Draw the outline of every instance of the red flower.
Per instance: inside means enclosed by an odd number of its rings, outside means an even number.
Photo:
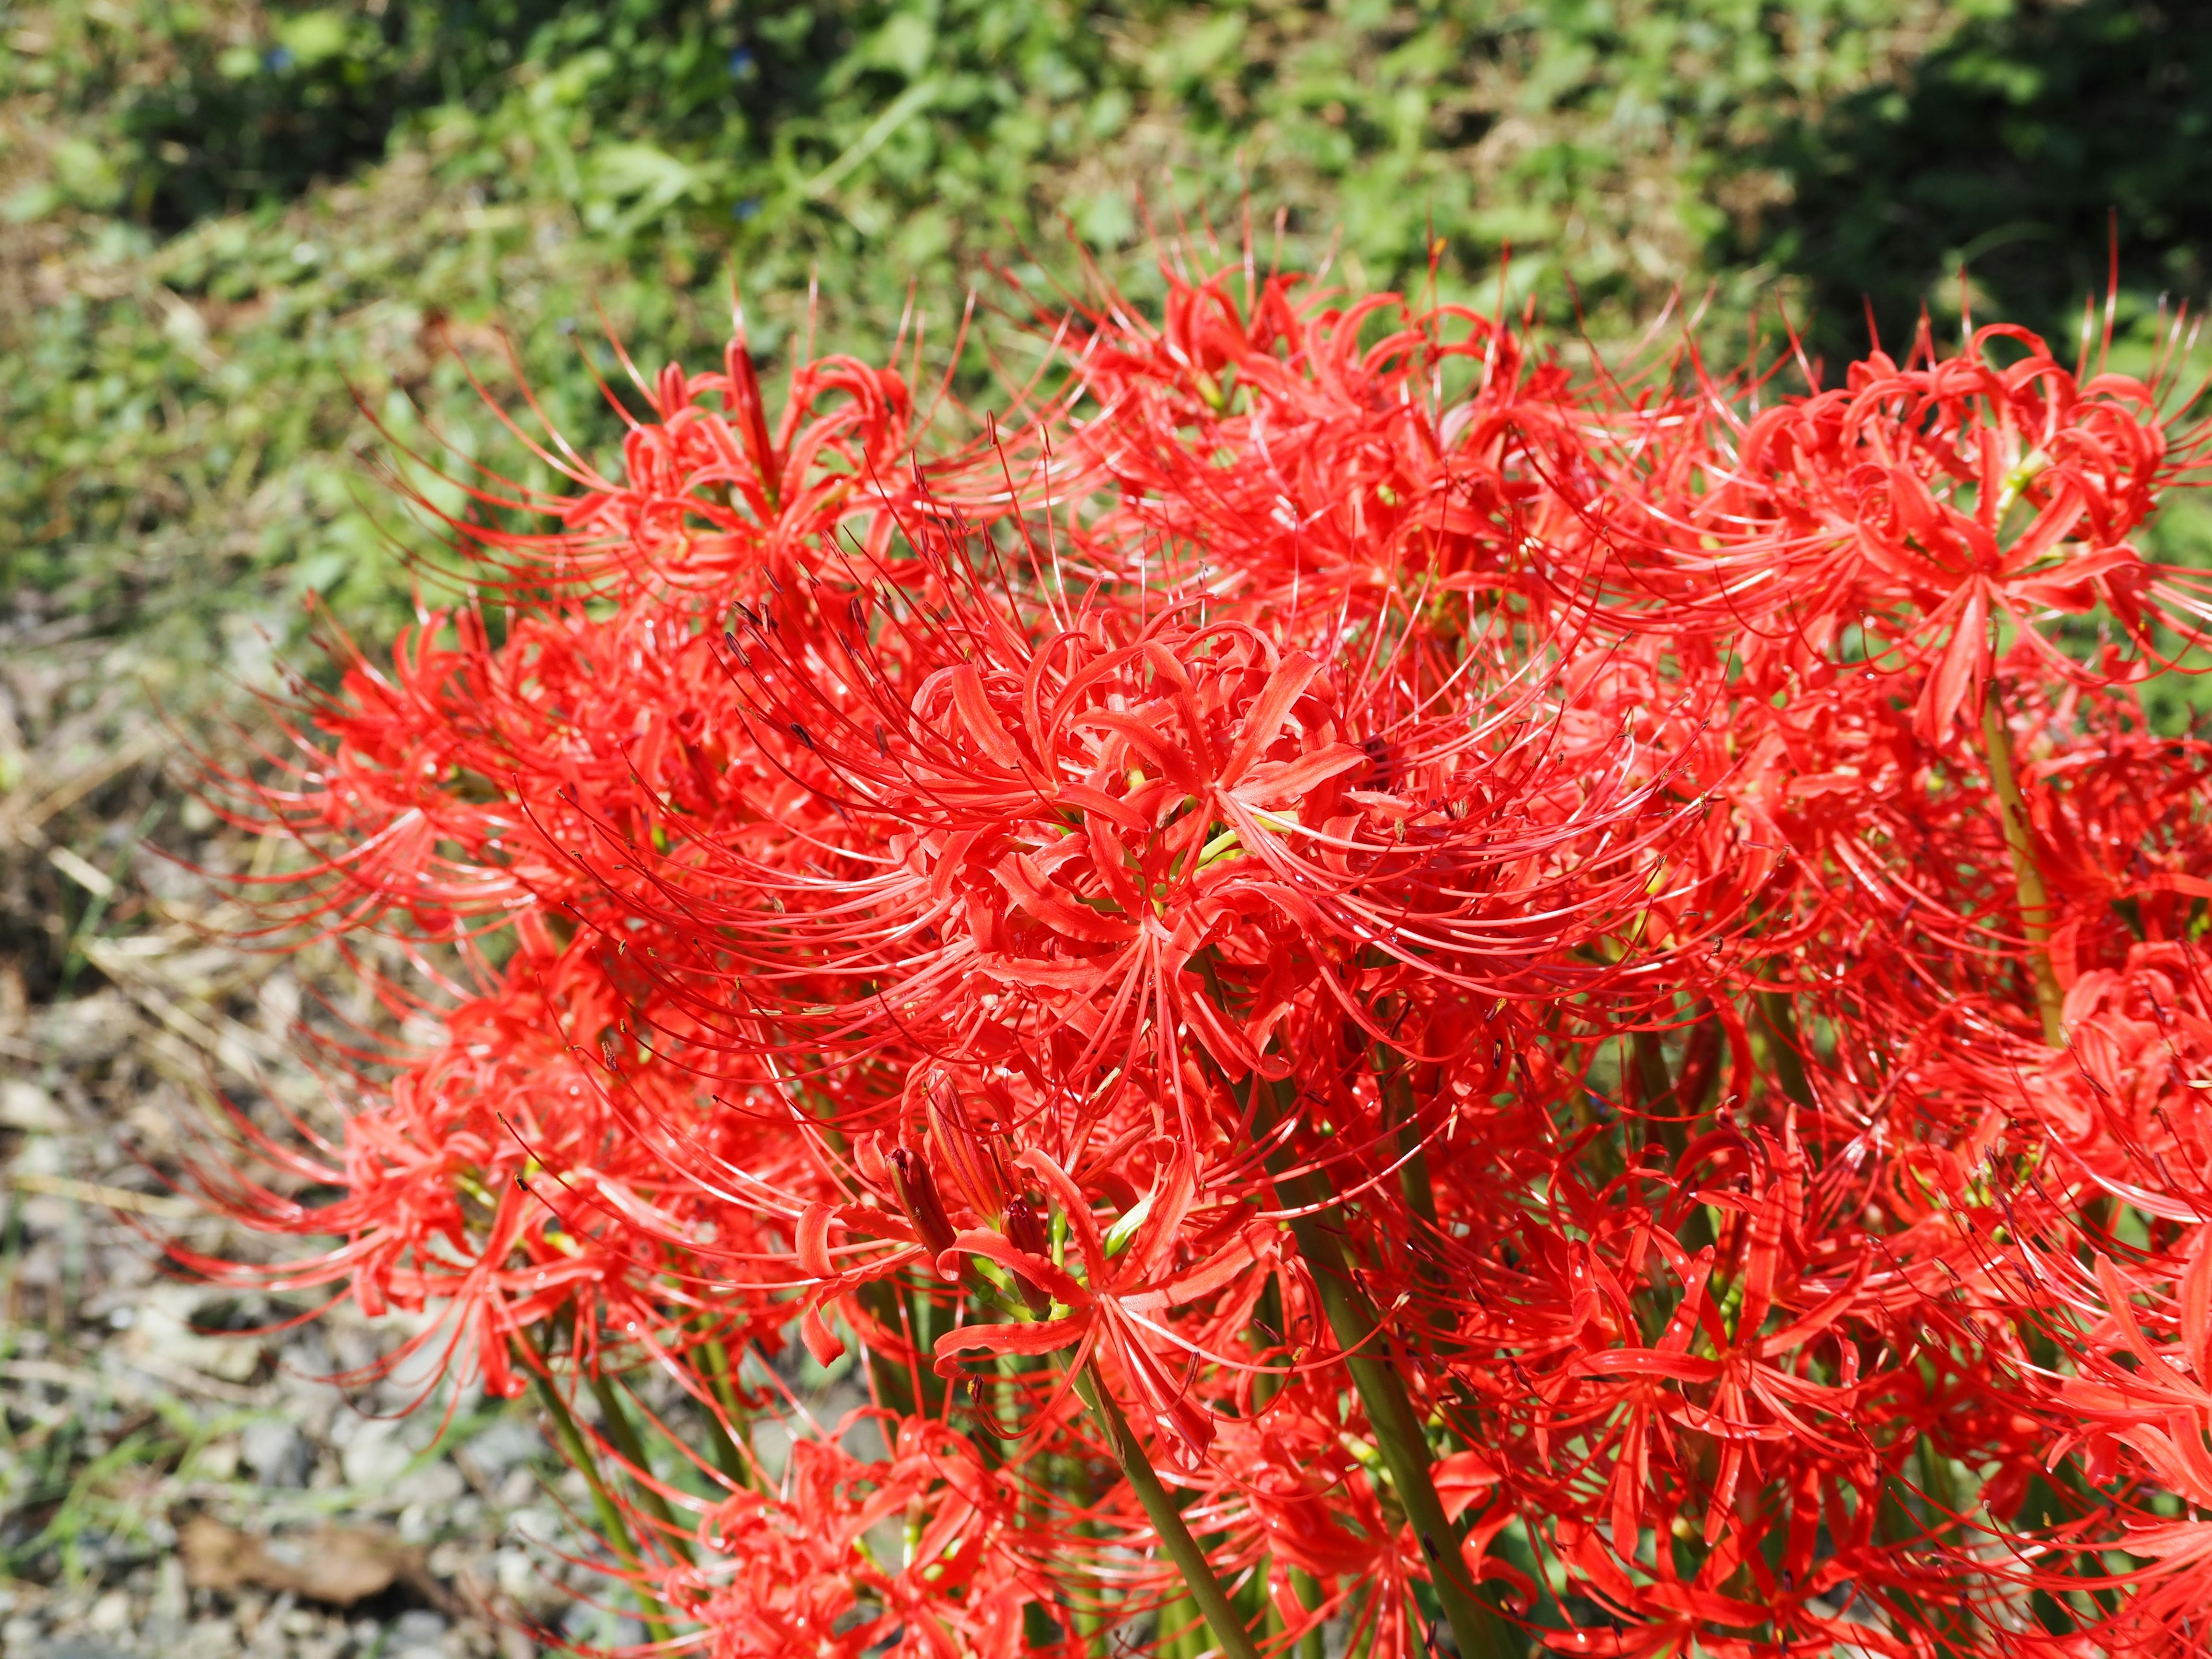
[[[550,444],[568,495],[477,480],[480,501],[553,520],[542,536],[456,521],[504,615],[440,615],[289,716],[290,752],[231,787],[239,816],[297,836],[306,873],[270,884],[269,930],[396,935],[428,982],[377,986],[390,1009],[443,1019],[436,1042],[339,1051],[344,1144],[293,1146],[239,1121],[269,1172],[204,1170],[210,1194],[255,1226],[342,1242],[264,1276],[447,1316],[423,1340],[506,1393],[542,1378],[655,1644],[737,1656],[1090,1652],[1111,1640],[1278,1652],[1342,1620],[1358,1651],[1597,1654],[2201,1652],[2212,1469],[2206,1328],[2212,1014],[2199,938],[2212,891],[2204,745],[2148,733],[2128,690],[2200,617],[2196,579],[2143,564],[2136,538],[2159,493],[2196,465],[2148,383],[2067,374],[2028,336],[1985,330],[1960,357],[1868,358],[1838,390],[1793,398],[1703,374],[1574,377],[1487,318],[1175,270],[1159,325],[1109,295],[1066,321],[1063,357],[981,441],[931,455],[897,377],[848,360],[799,365],[773,416],[740,338],[719,374],[659,374],[612,476]],[[768,1478],[747,1437],[744,1358],[799,1338],[819,1364],[854,1363],[874,1403]],[[612,1379],[651,1372],[678,1392],[639,1431]],[[2054,619],[2095,611],[2121,646],[2090,651]],[[594,1431],[559,1404],[572,1377],[599,1395]]]

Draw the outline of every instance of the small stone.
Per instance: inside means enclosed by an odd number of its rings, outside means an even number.
[[[0,1082],[0,1127],[29,1133],[59,1133],[68,1129],[68,1121],[46,1090],[26,1079],[11,1078]]]
[[[441,1460],[416,1470],[395,1482],[391,1490],[392,1500],[407,1506],[419,1505],[433,1512],[450,1507],[466,1490],[465,1481],[452,1462]]]
[[[312,1451],[296,1425],[282,1419],[265,1419],[247,1425],[240,1437],[240,1460],[258,1476],[263,1486],[276,1487],[303,1487],[313,1462]]]
[[[112,1058],[126,1048],[137,1028],[137,1019],[120,993],[109,989],[43,1008],[32,1018],[29,1039],[32,1048],[70,1066],[86,1066]]]
[[[414,1455],[399,1436],[399,1424],[391,1419],[362,1419],[356,1425],[342,1453],[341,1462],[346,1482],[358,1488],[381,1489],[398,1479],[411,1463]]]
[[[488,1473],[501,1474],[539,1457],[548,1449],[544,1437],[533,1424],[512,1417],[499,1420],[467,1443],[470,1454]]]
[[[523,1549],[503,1547],[496,1551],[492,1557],[493,1575],[499,1589],[504,1595],[519,1603],[526,1601],[541,1588],[541,1576],[531,1556]]]
[[[145,1634],[155,1649],[167,1649],[179,1638],[189,1610],[189,1593],[183,1562],[173,1553],[162,1558],[157,1571]]]
[[[234,1622],[222,1618],[198,1621],[190,1627],[176,1650],[179,1659],[234,1659],[240,1650],[241,1634]]]
[[[435,1646],[442,1641],[447,1628],[447,1621],[442,1614],[430,1609],[415,1608],[402,1613],[392,1626],[394,1640],[404,1644]]]

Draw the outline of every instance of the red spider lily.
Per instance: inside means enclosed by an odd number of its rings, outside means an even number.
[[[1076,453],[1111,494],[1111,510],[1074,528],[1092,556],[1155,585],[1194,578],[1216,603],[1282,606],[1325,618],[1345,605],[1364,612],[1457,592],[1487,608],[1508,593],[1541,604],[1540,567],[1587,540],[1574,499],[1547,483],[1589,481],[1580,455],[1581,392],[1557,364],[1530,362],[1522,341],[1506,327],[1460,307],[1418,313],[1396,295],[1370,295],[1340,307],[1293,276],[1271,276],[1236,300],[1236,278],[1225,272],[1173,287],[1162,327],[1152,331],[1109,295],[1085,316],[1070,349],[1082,388],[1101,410],[1078,428]],[[1225,450],[1239,457],[1232,468],[1212,463]]]
[[[2206,1334],[2212,1014],[2198,940],[2212,893],[2203,744],[2148,732],[2131,688],[2196,634],[2196,579],[2142,561],[2142,525],[2199,455],[2150,382],[2068,373],[2016,330],[1853,366],[1842,389],[1776,401],[1758,377],[1573,375],[1489,318],[1261,277],[1171,273],[1159,324],[1106,292],[1051,325],[1061,355],[981,441],[933,453],[901,378],[853,362],[800,365],[773,418],[740,338],[720,374],[647,378],[617,477],[544,443],[570,495],[478,480],[478,517],[455,526],[508,616],[434,615],[380,667],[359,654],[234,805],[308,849],[269,926],[395,933],[440,981],[444,1040],[379,1069],[363,1048],[343,1146],[301,1152],[240,1121],[284,1180],[209,1170],[211,1194],[256,1226],[342,1240],[272,1278],[444,1314],[452,1364],[542,1395],[654,1645],[732,1654],[1285,1653],[1677,1655],[2205,1652]],[[794,1336],[818,1364],[855,1364],[872,1403],[834,1433],[804,1431],[779,1475],[751,1437],[763,1373]],[[2094,613],[2123,649],[2053,622]]]
[[[1850,368],[1844,387],[1778,404],[1747,420],[1717,395],[1649,422],[1656,441],[1641,458],[1655,489],[1617,520],[1632,592],[1674,610],[1699,609],[1755,655],[1796,664],[1833,662],[1847,650],[1916,681],[1914,736],[1940,744],[1963,708],[1980,705],[2002,635],[2034,649],[2034,672],[2088,684],[2110,684],[2112,663],[2079,660],[2040,631],[2051,617],[2099,610],[2152,663],[2170,662],[2174,635],[2192,640],[2208,615],[2196,575],[2146,563],[2131,541],[2160,491],[2197,464],[2193,447],[2169,443],[2158,386],[2108,373],[2080,380],[2027,331],[2002,325],[1979,329],[1960,356],[1938,357],[1924,331],[1904,368],[1878,352]]]
[[[870,1462],[846,1454],[834,1438],[804,1439],[794,1447],[784,1489],[773,1494],[735,1493],[704,1516],[699,1533],[714,1561],[671,1573],[661,1586],[666,1602],[714,1632],[709,1651],[721,1659],[778,1659],[798,1655],[890,1653],[924,1659],[972,1655],[1006,1659],[1036,1645],[1024,1641],[1024,1610],[1050,1596],[1045,1565],[1035,1558],[1040,1540],[1019,1483],[987,1468],[967,1437],[939,1423],[884,1423],[896,1438],[888,1459]],[[907,1533],[894,1542],[879,1535],[889,1524]],[[842,1437],[857,1426],[851,1419],[838,1427]]]

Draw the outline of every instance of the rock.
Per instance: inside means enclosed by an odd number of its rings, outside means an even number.
[[[109,988],[85,997],[40,1008],[30,1022],[29,1041],[34,1048],[66,1065],[88,1066],[111,1059],[124,1050],[134,1035],[138,1024],[130,1005],[119,993]]]
[[[392,1633],[394,1639],[402,1643],[435,1645],[442,1640],[449,1623],[442,1614],[428,1609],[410,1609],[402,1613],[393,1623]]]
[[[280,1419],[264,1419],[247,1425],[240,1435],[240,1457],[264,1486],[298,1487],[305,1486],[314,1460],[312,1449],[296,1425]]]
[[[467,1443],[468,1452],[488,1474],[498,1477],[519,1464],[532,1462],[549,1449],[544,1436],[533,1423],[513,1416],[501,1419]]]
[[[234,1659],[241,1651],[240,1633],[232,1620],[218,1619],[198,1621],[191,1625],[177,1649],[175,1659]]]
[[[395,1481],[390,1492],[391,1501],[407,1506],[420,1505],[432,1510],[444,1510],[454,1504],[467,1489],[460,1472],[450,1462],[443,1460],[428,1464]]]
[[[198,1286],[181,1285],[149,1290],[138,1302],[131,1327],[118,1345],[126,1359],[149,1359],[155,1368],[180,1365],[204,1375],[233,1382],[245,1382],[255,1374],[264,1353],[262,1343],[251,1335],[212,1334],[196,1329],[191,1322],[205,1291]]]
[[[27,1079],[11,1078],[0,1082],[0,1127],[33,1133],[61,1133],[70,1127],[68,1120],[46,1091]]]
[[[181,1632],[190,1611],[187,1584],[183,1563],[173,1553],[163,1558],[159,1565],[144,1635],[156,1649],[166,1649],[175,1642]]]
[[[402,1437],[400,1422],[388,1419],[356,1419],[341,1451],[341,1467],[346,1483],[357,1488],[382,1491],[406,1472],[415,1455]]]

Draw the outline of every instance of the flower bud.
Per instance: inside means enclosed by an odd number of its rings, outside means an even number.
[[[930,1139],[957,1193],[988,1224],[997,1225],[1004,1218],[1006,1183],[996,1152],[975,1130],[962,1098],[949,1079],[939,1072],[924,1085],[924,1103]]]
[[[1006,1206],[1006,1237],[1018,1249],[1029,1255],[1049,1260],[1050,1243],[1045,1222],[1026,1198],[1017,1194]],[[1042,1317],[1048,1312],[1053,1300],[1049,1293],[1018,1271],[1013,1275],[1017,1289],[1031,1314]]]
[[[924,1247],[933,1259],[954,1247],[956,1236],[926,1161],[917,1153],[901,1146],[891,1150],[887,1156],[895,1194]]]

